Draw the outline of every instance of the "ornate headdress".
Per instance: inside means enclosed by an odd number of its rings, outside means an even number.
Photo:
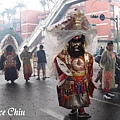
[[[76,36],[82,37],[80,36],[84,35],[85,37],[85,46],[86,50],[90,50],[90,48],[91,48],[94,37],[98,36],[97,35],[97,30],[92,28],[92,27],[88,21],[84,14],[83,14],[77,9],[76,8],[73,12],[69,13],[66,17],[67,18],[47,28],[45,38],[45,44],[46,54],[47,52],[49,56],[52,61],[52,57],[54,58],[57,54],[61,52],[65,46],[70,40]]]
[[[60,52],[68,41],[69,41],[75,36],[79,36],[77,35],[81,36],[83,34],[85,37],[86,50],[87,48],[88,50],[91,45],[95,36],[97,35],[97,30],[92,27],[88,21],[84,14],[82,14],[79,10],[75,9],[74,12],[69,13],[66,17],[66,19],[59,22],[47,28],[46,33],[46,37],[45,41],[47,44],[47,42],[55,44],[53,43],[56,41],[58,46],[56,47],[57,49],[56,51]]]

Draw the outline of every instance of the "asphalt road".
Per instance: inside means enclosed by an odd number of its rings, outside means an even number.
[[[0,74],[0,120],[88,120],[86,119],[81,119],[76,116],[71,117],[67,114],[71,111],[64,108],[58,106],[58,102],[57,98],[56,87],[57,81],[53,78],[47,78],[45,81],[41,80],[40,81],[36,80],[36,77],[31,77],[30,81],[27,84],[23,78],[22,71],[20,71],[20,75],[19,79],[15,81],[15,83],[8,82],[4,80],[4,76]],[[120,120],[120,89],[117,88],[113,89],[114,94],[115,92],[115,96],[112,100],[108,100],[106,101],[103,97],[103,93],[100,87],[100,83],[99,82],[95,85],[99,88],[94,92],[94,96],[95,97],[91,98],[91,103],[90,107],[84,109],[92,116],[89,120]],[[94,71],[94,77],[95,77],[98,70],[96,68]]]

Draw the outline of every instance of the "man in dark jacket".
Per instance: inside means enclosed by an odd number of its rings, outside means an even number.
[[[46,59],[46,55],[44,50],[43,49],[44,46],[42,45],[40,45],[40,50],[37,51],[38,62],[37,63],[38,77],[36,80],[40,80],[40,71],[42,68],[43,76],[43,80],[45,80],[46,76],[46,63],[47,63]]]

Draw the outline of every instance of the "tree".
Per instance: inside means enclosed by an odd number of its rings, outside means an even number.
[[[0,13],[3,19],[3,25],[4,23],[4,17],[6,12],[4,11],[1,13]]]
[[[45,8],[46,3],[48,7],[49,12],[50,10],[49,2],[51,2],[55,4],[56,3],[52,0],[41,0],[38,2],[40,2],[44,9],[44,13],[46,11]]]
[[[27,9],[26,5],[22,3],[17,2],[17,4],[18,5],[14,6],[14,9],[20,8],[20,13],[22,8],[26,8]]]
[[[5,8],[4,14],[5,13],[7,13],[8,22],[11,23],[11,27],[13,27],[13,23],[15,18],[16,12],[17,14],[16,9],[12,8]]]
[[[8,22],[10,22],[11,16],[11,9],[9,8],[5,8],[5,12],[7,15]]]
[[[43,7],[45,13],[46,9],[45,11],[46,0],[41,0],[39,1]]]
[[[13,9],[17,10],[17,8],[19,8],[20,20],[20,35],[21,33],[21,12],[22,8],[26,8],[27,9],[26,5],[22,3],[17,2],[17,5],[13,7],[15,8]]]

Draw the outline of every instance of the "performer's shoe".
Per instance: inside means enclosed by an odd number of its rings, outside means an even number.
[[[107,93],[110,97],[114,97],[116,96],[112,93]]]
[[[26,82],[28,82],[29,79],[30,81],[29,77],[27,80],[26,78]]]
[[[71,110],[69,114],[70,115],[75,115],[77,112],[77,110]]]
[[[88,113],[82,112],[84,113],[80,113],[79,112],[78,117],[83,118],[90,118],[91,117]]]
[[[40,77],[39,77],[35,80],[40,80]]]
[[[25,81],[28,82],[28,80]]]
[[[107,95],[103,95],[103,98],[107,100],[111,100],[111,97]]]
[[[43,77],[43,80],[47,79],[45,78],[47,77]]]

